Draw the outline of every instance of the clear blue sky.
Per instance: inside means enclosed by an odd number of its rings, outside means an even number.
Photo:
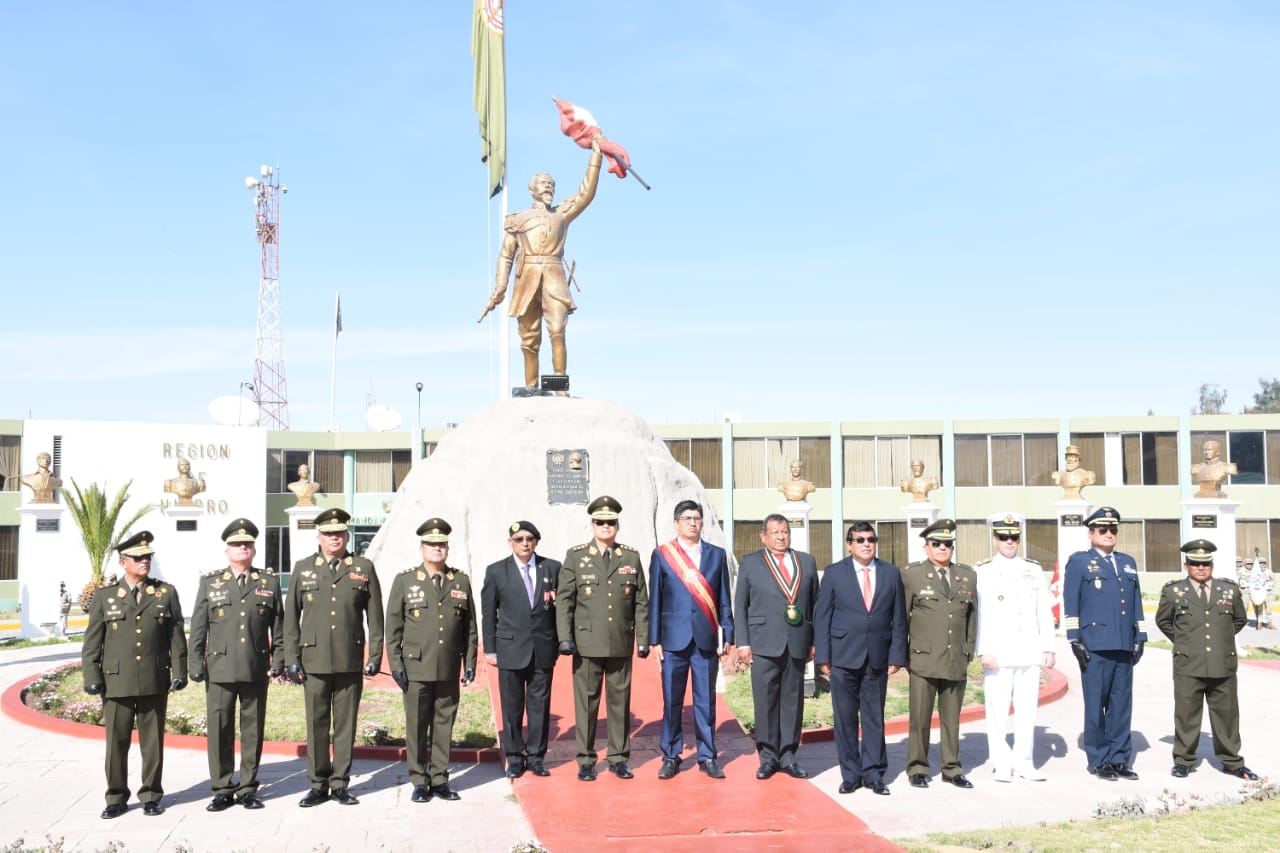
[[[895,3],[656,2],[611,4],[509,0],[507,13],[510,208],[526,207],[528,176],[549,169],[564,196],[580,182],[587,154],[559,133],[552,93],[592,109],[608,136],[625,144],[653,191],[608,175],[567,243],[583,288],[569,328],[569,367],[575,395],[613,397],[655,422],[712,421],[731,411],[753,420],[1185,413],[1203,381],[1227,387],[1230,411],[1250,402],[1259,377],[1280,375],[1274,335],[1280,246],[1280,10],[1266,2]],[[323,429],[328,420],[333,294],[341,288],[345,329],[339,341],[338,426],[359,431],[367,399],[398,408],[413,425],[420,380],[424,426],[460,420],[495,397],[489,328],[474,322],[492,286],[497,204],[487,202],[472,95],[471,0],[375,3],[9,3],[0,37],[0,156],[6,183],[0,215],[0,286],[12,311],[0,340],[0,416],[208,422],[207,403],[252,378],[259,261],[245,176],[270,162],[286,184],[281,273],[287,378],[294,429]]]

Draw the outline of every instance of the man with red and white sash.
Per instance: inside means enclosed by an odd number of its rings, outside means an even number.
[[[790,522],[781,514],[771,514],[765,518],[760,535],[763,548],[744,557],[738,575],[734,601],[734,617],[739,661],[751,667],[756,741],[760,764],[755,777],[765,781],[781,770],[794,778],[807,778],[808,773],[795,761],[802,727],[805,664],[814,657],[814,613],[819,584],[815,560],[810,554],[790,549]]]
[[[720,660],[733,642],[733,630],[729,573],[725,550],[702,541],[703,513],[701,505],[689,499],[677,503],[673,514],[676,538],[654,550],[649,567],[650,605],[649,642],[661,666],[664,707],[661,746],[663,760],[658,773],[659,779],[672,779],[679,770],[683,748],[682,717],[686,684],[692,678],[698,768],[713,779],[724,778],[715,747],[715,688]]]

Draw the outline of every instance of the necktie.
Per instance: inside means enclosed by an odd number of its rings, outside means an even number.
[[[135,600],[135,604],[140,605],[142,602],[142,588],[140,584],[135,586],[133,590],[133,596]]]
[[[435,574],[432,578],[434,584],[437,592],[438,593],[442,591],[443,579],[443,574]]]
[[[242,594],[245,590],[246,584],[246,573],[241,572],[237,577],[237,582],[239,587]]]
[[[786,559],[787,555],[785,551],[778,559],[778,563],[781,575],[786,585],[790,587],[791,581],[791,571],[787,564]]]
[[[1209,606],[1209,584],[1206,582],[1200,584],[1200,596],[1206,608]]]
[[[329,563],[330,568],[332,573],[336,575],[339,571],[341,564],[339,558],[332,558]]]
[[[939,568],[938,572],[943,592],[946,597],[950,598],[951,594],[951,587],[947,576],[947,572],[945,568]]]
[[[531,565],[527,563],[522,567],[523,576],[530,605],[532,607],[534,603],[534,585],[531,572]]]
[[[865,605],[869,611],[873,593],[870,576],[870,567],[868,566],[862,568],[863,575],[862,584],[862,593]]]
[[[1117,578],[1119,577],[1118,567],[1115,560],[1114,555],[1109,554],[1106,558],[1113,570],[1113,571]]]

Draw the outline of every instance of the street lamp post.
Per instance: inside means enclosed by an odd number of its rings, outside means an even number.
[[[237,426],[243,425],[243,403],[244,397],[242,393],[238,393],[239,402],[238,405]],[[240,392],[246,389],[252,394],[256,394],[255,387],[251,382],[242,381],[239,384]],[[255,414],[255,422],[259,415]]]
[[[421,397],[424,386],[422,382],[417,382],[415,386],[417,393],[417,428],[414,440],[414,456],[415,460],[419,460],[423,458],[422,452],[423,448],[421,417]]]

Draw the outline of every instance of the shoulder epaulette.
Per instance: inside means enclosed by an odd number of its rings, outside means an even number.
[[[989,557],[974,564],[973,568],[977,568],[991,562],[995,558]]]
[[[1029,558],[1023,558],[1025,562],[1029,563],[1038,567],[1042,567],[1042,564],[1037,560]]]
[[[1167,589],[1183,582],[1184,578],[1176,578],[1165,583],[1162,588]]]
[[[413,566],[400,571],[401,572],[396,573],[401,575],[408,574],[417,571],[421,566]]]
[[[1232,586],[1239,586],[1238,581],[1228,578],[1217,578],[1218,581],[1228,584]]]
[[[637,551],[634,547],[624,544],[620,543],[616,543],[616,546],[626,551],[635,552]]]
[[[259,569],[257,570],[261,575],[269,577],[274,577],[278,574],[275,570],[268,567],[268,568]]]
[[[223,569],[219,568],[205,573],[203,577],[212,579],[222,574],[227,569]]]
[[[591,543],[581,543],[583,544],[576,545],[570,548],[570,552],[576,552],[585,550],[589,547]]]

